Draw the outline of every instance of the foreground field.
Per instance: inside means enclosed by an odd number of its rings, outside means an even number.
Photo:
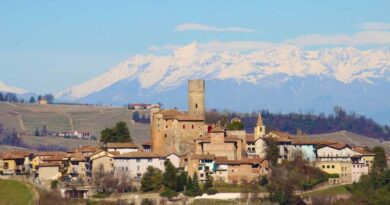
[[[113,127],[117,122],[122,121],[126,122],[130,129],[134,140],[137,142],[143,142],[148,140],[149,132],[149,125],[133,123],[132,118],[133,113],[128,109],[121,107],[88,106],[76,105],[48,105],[30,104],[10,103],[0,102],[0,121],[7,129],[15,129],[20,133],[25,133],[25,135],[32,135],[37,128],[41,129],[45,124],[49,132],[50,131],[68,131],[73,130],[89,132],[99,137],[101,130],[109,127]]]
[[[28,205],[33,204],[33,194],[31,190],[24,184],[21,182],[14,180],[6,180],[0,179],[0,204],[3,205]]]

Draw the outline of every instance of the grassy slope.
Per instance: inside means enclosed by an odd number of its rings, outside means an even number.
[[[149,132],[149,125],[132,123],[132,112],[125,108],[117,107],[84,106],[78,105],[49,105],[27,104],[13,104],[0,102],[0,122],[7,128],[13,128],[20,132],[25,132],[27,136],[33,134],[37,127],[41,129],[45,123],[48,130],[51,131],[68,131],[73,129],[79,131],[86,131],[98,136],[100,135],[100,131],[108,127],[112,127],[119,121],[125,121],[128,125],[131,131],[132,136],[136,142],[143,142],[148,140]]]
[[[0,179],[0,204],[3,205],[24,205],[33,204],[33,195],[31,190],[25,185],[21,182],[13,180],[6,180]]]
[[[304,196],[331,196],[345,194],[349,194],[349,191],[347,190],[345,185],[339,185],[341,186],[337,186],[326,189],[315,191],[305,193]]]

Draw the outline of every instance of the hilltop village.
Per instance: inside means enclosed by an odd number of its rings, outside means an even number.
[[[150,111],[150,141],[140,144],[129,142],[111,142],[105,143],[100,146],[83,146],[67,152],[43,152],[11,151],[0,153],[0,174],[5,175],[30,175],[34,183],[44,187],[53,188],[53,182],[62,184],[59,188],[63,197],[72,198],[87,198],[107,186],[105,175],[120,180],[115,182],[116,191],[125,192],[129,191],[129,187],[120,185],[128,181],[132,182],[132,189],[142,189],[142,182],[147,174],[153,173],[153,170],[167,171],[167,167],[173,166],[180,173],[186,173],[185,181],[188,175],[199,183],[204,185],[211,181],[236,185],[270,179],[273,165],[300,158],[313,168],[317,168],[328,175],[326,179],[328,184],[349,184],[359,181],[360,177],[369,174],[374,164],[374,154],[365,148],[353,146],[334,141],[316,140],[309,140],[277,130],[270,130],[263,122],[262,116],[259,114],[256,125],[251,133],[241,130],[228,130],[222,123],[210,124],[205,123],[205,80],[188,80],[188,111],[180,111],[175,109],[165,110],[156,105],[148,107]],[[276,158],[269,157],[271,150],[276,148]],[[239,122],[241,119],[232,119],[232,122]]]

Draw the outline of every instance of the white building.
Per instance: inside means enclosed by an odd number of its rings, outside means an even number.
[[[108,152],[119,152],[121,154],[133,152],[138,152],[139,146],[133,143],[107,143],[106,147]]]
[[[175,167],[179,167],[179,156],[173,153],[164,155],[151,152],[130,152],[128,153],[122,154],[114,157],[114,173],[117,175],[122,174],[126,174],[132,178],[141,178],[144,173],[146,172],[148,167],[151,166],[159,169],[163,171],[165,170],[164,162],[169,159]]]
[[[333,144],[329,144],[317,149],[317,156],[319,161],[351,161],[351,157],[355,155],[355,151],[353,151],[351,147],[347,144],[343,144],[335,143]]]

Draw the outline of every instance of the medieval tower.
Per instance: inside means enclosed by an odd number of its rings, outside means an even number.
[[[204,119],[205,117],[205,81],[203,80],[189,80],[188,83],[188,112],[190,115]]]

